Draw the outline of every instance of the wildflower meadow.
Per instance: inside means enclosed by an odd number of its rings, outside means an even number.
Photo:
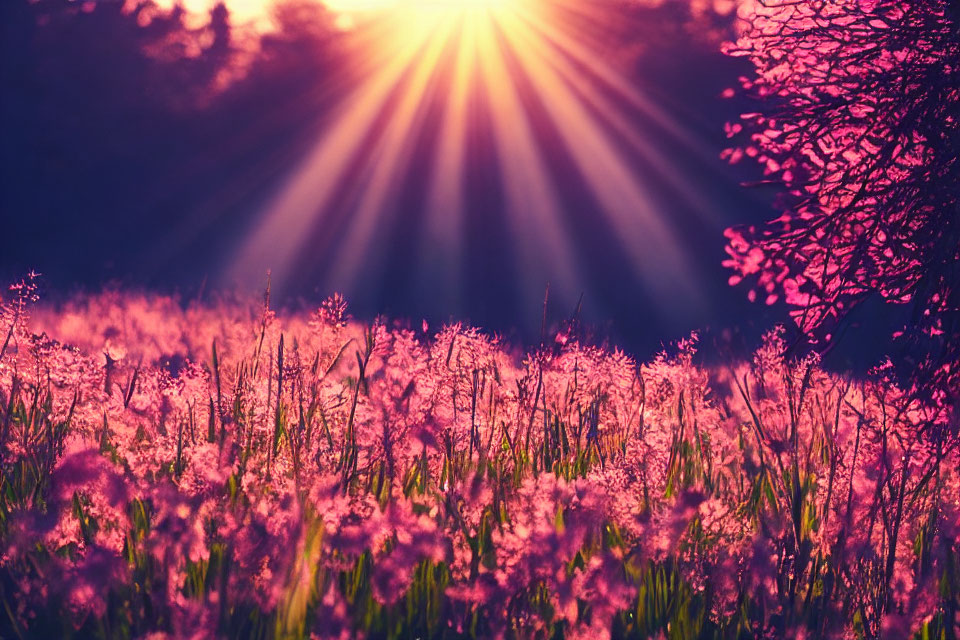
[[[779,331],[769,332],[750,362],[698,367],[695,335],[645,364],[615,350],[586,346],[566,331],[525,354],[478,330],[458,324],[417,330],[351,321],[342,298],[332,297],[313,313],[277,313],[266,303],[221,302],[182,305],[167,297],[114,293],[80,298],[56,311],[34,303],[29,282],[4,297],[0,398],[3,637],[526,638],[955,637],[960,613],[960,457],[943,413],[910,399],[880,371],[858,381],[824,372],[815,357],[787,360]]]

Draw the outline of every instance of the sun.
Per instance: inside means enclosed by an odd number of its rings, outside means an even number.
[[[416,37],[416,28],[426,26],[432,29],[445,20],[458,20],[485,15],[502,15],[523,5],[547,0],[321,0],[322,4],[337,17],[336,24],[342,28],[348,30],[365,23],[380,21],[389,21],[397,28],[394,35],[408,39]]]
[[[463,10],[472,10],[499,9],[511,4],[515,4],[521,0],[324,0],[323,4],[333,11],[346,13],[395,10],[434,11],[438,10],[452,12]]]

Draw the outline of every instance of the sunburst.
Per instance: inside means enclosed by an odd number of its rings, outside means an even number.
[[[698,146],[679,125],[604,59],[604,28],[613,15],[608,2],[575,0],[329,0],[328,6],[345,17],[359,72],[319,139],[258,218],[232,260],[230,280],[248,280],[270,269],[275,283],[311,280],[326,288],[353,292],[385,269],[398,243],[414,243],[404,250],[414,258],[410,277],[448,299],[465,294],[465,251],[478,229],[500,227],[495,232],[509,239],[511,263],[519,295],[537,297],[548,280],[555,290],[572,297],[588,289],[582,256],[576,245],[584,228],[603,227],[634,270],[628,277],[644,282],[650,295],[695,299],[699,294],[682,245],[668,219],[669,214],[651,193],[652,184],[671,183],[682,198],[697,199],[679,172],[636,128],[637,114],[673,138],[676,145]],[[422,183],[416,198],[405,197],[411,181]],[[490,185],[494,195],[478,192],[478,183]],[[479,211],[488,198],[496,204],[489,212]],[[416,233],[411,233],[404,215],[415,220]],[[469,216],[488,216],[479,224]],[[579,209],[589,199],[591,212]]]

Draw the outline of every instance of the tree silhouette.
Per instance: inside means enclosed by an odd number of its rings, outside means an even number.
[[[758,109],[727,129],[741,143],[726,152],[732,162],[746,156],[760,162],[768,179],[785,187],[781,216],[762,228],[748,227],[728,230],[727,265],[735,270],[732,285],[749,276],[769,305],[784,297],[800,329],[819,345],[829,344],[847,314],[871,296],[889,303],[912,305],[912,317],[896,335],[908,347],[899,363],[909,370],[918,391],[955,399],[960,379],[960,106],[960,3],[955,0],[846,0],[834,1],[758,0],[747,13],[741,38],[726,47],[727,54],[746,57],[755,67],[755,76],[741,79],[743,87],[759,101]]]

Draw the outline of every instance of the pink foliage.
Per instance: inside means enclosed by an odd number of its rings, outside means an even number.
[[[728,229],[727,266],[734,270],[733,285],[748,275],[756,284],[749,297],[763,296],[769,305],[783,295],[799,328],[815,341],[828,342],[850,310],[872,295],[892,304],[914,304],[914,316],[898,335],[910,340],[911,358],[906,364],[914,382],[930,395],[955,398],[960,382],[956,350],[960,301],[956,266],[960,253],[958,114],[960,99],[960,34],[956,3],[945,0],[839,0],[835,2],[797,2],[793,0],[760,0],[741,13],[746,30],[725,49],[730,55],[747,57],[756,74],[742,79],[743,88],[760,100],[758,110],[742,115],[743,122],[728,129],[739,145],[725,153],[732,162],[746,156],[761,164],[765,177],[784,186],[783,214],[763,227]]]
[[[9,485],[0,571],[19,586],[12,613],[25,629],[40,624],[44,609],[62,606],[78,629],[119,615],[142,634],[225,635],[254,610],[286,634],[344,638],[363,631],[362,622],[429,600],[434,623],[464,634],[480,619],[485,634],[530,636],[561,628],[571,637],[607,637],[643,604],[656,580],[666,579],[705,611],[704,623],[720,630],[742,615],[766,635],[820,633],[824,629],[915,630],[941,617],[946,602],[934,585],[958,559],[960,457],[944,411],[897,389],[882,368],[868,381],[854,381],[823,371],[816,358],[788,361],[780,331],[769,333],[752,362],[707,369],[696,364],[696,336],[643,365],[619,352],[582,345],[573,337],[520,357],[475,329],[453,324],[431,337],[378,323],[366,328],[347,319],[341,305],[309,316],[228,302],[182,308],[170,300],[109,295],[68,304],[69,323],[49,309],[3,306],[11,337],[0,361],[0,418],[5,479],[32,468],[44,480],[39,489]],[[79,347],[54,340],[59,326]],[[652,634],[666,625],[650,612]]]

